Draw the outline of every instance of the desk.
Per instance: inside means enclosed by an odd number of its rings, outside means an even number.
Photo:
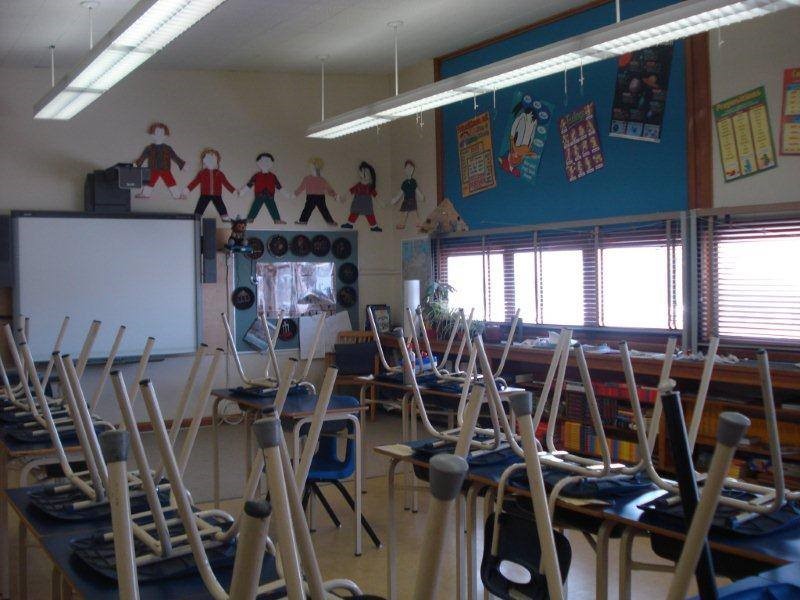
[[[211,392],[213,399],[212,417],[213,441],[213,470],[214,508],[219,508],[220,497],[219,484],[219,446],[218,439],[219,403],[223,400],[235,401],[244,414],[243,422],[245,426],[245,451],[246,479],[252,469],[252,423],[267,410],[274,406],[274,398],[247,397],[230,389],[218,389]],[[355,554],[360,555],[362,551],[362,532],[361,517],[362,513],[363,455],[361,421],[355,413],[360,414],[365,408],[355,399],[350,396],[332,395],[324,417],[323,421],[349,420],[353,423],[356,448],[355,499]],[[300,429],[310,422],[318,399],[318,395],[308,394],[288,395],[281,413],[281,420],[293,422],[293,465],[297,468],[300,455]],[[297,490],[302,494],[303,489]]]
[[[0,430],[0,598],[19,598],[18,593],[11,594],[9,566],[9,550],[10,544],[8,532],[8,495],[6,491],[9,487],[8,471],[10,463],[14,460],[27,458],[34,459],[22,469],[20,475],[20,485],[25,486],[31,470],[37,465],[52,461],[54,454],[54,449],[49,440],[40,442],[24,443],[15,440]],[[65,446],[64,451],[70,457],[78,458],[83,455],[80,446]]]
[[[746,559],[778,566],[800,560],[800,534],[796,528],[762,536],[745,536],[725,535],[712,531],[707,538],[711,549]],[[604,518],[626,527],[622,537],[620,552],[620,598],[631,598],[631,585],[630,578],[632,561],[631,550],[633,538],[638,534],[655,534],[678,540],[685,539],[685,532],[675,530],[668,527],[641,522],[643,511],[639,506],[663,494],[664,490],[656,490],[603,509]]]
[[[35,488],[26,488],[7,491],[8,502],[20,518],[21,526],[30,531],[53,563],[52,598],[70,598],[73,591],[81,597],[93,600],[118,599],[118,590],[116,582],[103,577],[74,557],[70,548],[70,540],[77,536],[95,530],[98,525],[78,522],[55,521],[42,517],[30,505],[27,494]],[[199,576],[189,576],[180,578],[140,583],[141,598],[176,600],[190,600],[211,598]],[[267,582],[277,578],[273,556],[265,554],[262,565],[261,582]],[[229,588],[233,568],[218,570],[217,576],[224,588]]]

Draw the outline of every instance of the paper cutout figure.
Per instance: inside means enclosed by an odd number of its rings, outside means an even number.
[[[402,199],[402,203],[400,206],[400,212],[405,213],[403,222],[396,225],[397,230],[405,229],[409,215],[412,211],[416,214],[418,225],[420,220],[418,204],[424,202],[424,195],[418,188],[417,180],[413,177],[415,170],[415,163],[409,159],[405,161],[404,168],[406,179],[402,182],[400,191],[391,201],[392,206]]]
[[[274,158],[272,154],[265,152],[256,156],[256,163],[260,170],[252,175],[246,184],[239,189],[239,195],[243,194],[247,188],[253,188],[254,198],[247,216],[247,221],[251,223],[255,220],[263,203],[276,225],[282,225],[286,223],[281,218],[275,200],[276,194],[282,191],[282,187],[278,179],[272,170],[274,165]]]
[[[317,208],[328,225],[337,226],[337,222],[333,220],[326,203],[326,194],[338,200],[338,195],[323,176],[321,176],[321,172],[324,167],[324,161],[318,157],[314,157],[308,160],[310,174],[305,176],[293,194],[297,196],[305,190],[306,196],[305,204],[299,219],[294,223],[300,225],[306,225],[314,209]]]
[[[381,232],[382,228],[378,226],[374,213],[373,198],[377,196],[376,187],[376,174],[374,168],[369,163],[362,161],[358,168],[360,181],[349,189],[350,193],[353,195],[348,222],[342,225],[342,229],[353,229],[353,225],[356,221],[359,215],[364,215],[370,226],[371,231]]]
[[[181,171],[186,163],[175,152],[171,146],[165,143],[165,139],[170,136],[170,130],[164,123],[154,122],[148,128],[148,132],[151,136],[152,143],[145,147],[141,154],[134,164],[139,168],[146,160],[150,173],[150,178],[140,193],[134,197],[139,198],[150,198],[152,191],[159,179],[163,180],[174,199],[180,199],[181,195],[176,182],[171,172],[172,160],[176,163]]]
[[[468,225],[463,221],[450,200],[445,198],[429,215],[425,221],[418,229],[424,233],[447,233],[470,230]]]
[[[226,207],[222,198],[222,186],[231,193],[237,191],[218,167],[221,159],[218,151],[211,148],[206,148],[201,153],[202,168],[184,190],[186,197],[195,187],[200,186],[200,195],[195,208],[194,213],[198,215],[202,215],[211,201],[224,222],[229,220]]]

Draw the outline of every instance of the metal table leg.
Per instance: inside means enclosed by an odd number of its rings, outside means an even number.
[[[28,569],[27,560],[28,553],[27,542],[27,527],[21,519],[18,525],[18,575],[16,579],[17,587],[16,592],[12,589],[12,597],[21,600],[27,600],[27,573]]]
[[[10,574],[9,554],[8,511],[8,503],[5,491],[9,486],[8,479],[8,454],[4,447],[0,449],[0,597],[5,598],[10,598],[9,580]]]
[[[355,498],[355,541],[356,547],[355,556],[361,556],[362,552],[362,477],[363,471],[362,456],[362,433],[360,419],[355,415],[349,415],[349,420],[353,423],[356,448]]]
[[[467,596],[468,600],[476,600],[477,596],[477,529],[476,523],[477,513],[477,502],[479,486],[473,485],[467,490],[466,503],[466,558],[467,580]]]
[[[388,600],[397,600],[397,538],[395,516],[395,480],[396,470],[399,463],[399,459],[392,459],[390,462],[387,477],[388,486],[387,493],[387,525],[388,529],[387,568],[387,594]]]
[[[627,527],[624,530],[620,539],[619,562],[619,600],[630,600],[631,596],[631,582],[632,570],[631,566],[632,556],[632,547],[636,532],[635,528]]]
[[[608,557],[610,536],[615,526],[613,522],[606,520],[601,523],[598,530],[595,549],[596,555],[596,588],[595,595],[597,600],[607,600],[608,594]]]
[[[414,442],[418,439],[417,422],[417,408],[416,403],[412,401],[410,408],[410,426],[411,438]],[[417,513],[419,509],[418,502],[418,492],[416,488],[415,477],[413,467],[409,464],[409,471],[411,475],[410,482],[413,487],[411,497],[412,502],[411,505],[411,509],[412,513]]]
[[[366,392],[367,384],[363,384],[360,389],[359,396],[359,402],[362,410],[359,414],[364,416],[363,421],[361,424],[361,439],[364,439],[366,435],[366,422],[368,419],[366,418],[368,410],[365,410],[366,406]],[[360,453],[362,465],[361,480],[361,493],[366,493],[366,450],[365,445],[361,445],[361,453]]]
[[[212,444],[213,466],[213,485],[214,507],[219,510],[220,504],[220,478],[219,449],[218,431],[219,405],[221,398],[215,397],[212,407]]]
[[[409,420],[408,416],[410,395],[407,393],[401,398],[401,413],[402,435],[402,441],[406,442],[410,440],[409,425]],[[404,510],[410,510],[411,506],[411,492],[409,488],[410,483],[414,481],[411,477],[414,468],[409,464],[403,466],[403,480],[405,489],[404,492]]]

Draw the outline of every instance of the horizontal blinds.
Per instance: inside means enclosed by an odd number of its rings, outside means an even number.
[[[698,220],[698,264],[700,299],[700,335],[704,339],[717,334],[723,341],[752,345],[796,344],[800,336],[800,270],[796,265],[800,250],[800,218],[734,218],[722,216],[708,216]]]

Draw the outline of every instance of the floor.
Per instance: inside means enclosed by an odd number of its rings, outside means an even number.
[[[354,557],[352,514],[338,495],[328,487],[325,492],[344,524],[337,530],[321,511],[316,512],[316,531],[313,536],[324,578],[351,578],[367,593],[386,595],[386,548],[376,549],[365,534],[363,556]],[[405,599],[413,596],[418,546],[424,536],[427,504],[425,494],[421,494],[420,513],[413,514],[398,507],[399,597]],[[238,510],[244,477],[243,452],[244,435],[241,427],[225,426],[220,429],[220,444],[223,452],[221,485],[224,509],[234,513]],[[363,510],[379,536],[386,540],[386,460],[370,452],[367,458],[367,492],[364,496]],[[570,533],[573,556],[568,581],[569,600],[589,600],[594,598],[594,553],[583,538],[575,533]],[[212,499],[211,476],[211,429],[205,428],[200,431],[188,470],[187,485],[194,495],[195,501],[202,505]],[[49,597],[50,566],[44,553],[29,541],[29,598],[34,599]],[[367,423],[366,441],[370,446],[398,441],[401,421],[397,415],[381,413],[377,421]],[[634,598],[652,599],[664,597],[670,580],[670,574],[640,572],[634,574]],[[450,541],[443,569],[444,576],[439,584],[437,598],[455,599],[455,541],[451,524],[446,535]],[[612,542],[609,599],[617,596],[617,544]],[[645,540],[638,539],[633,554],[639,560],[656,560]],[[12,515],[12,573],[16,573],[16,522]],[[155,452],[152,436],[145,433],[144,438],[149,453]]]

